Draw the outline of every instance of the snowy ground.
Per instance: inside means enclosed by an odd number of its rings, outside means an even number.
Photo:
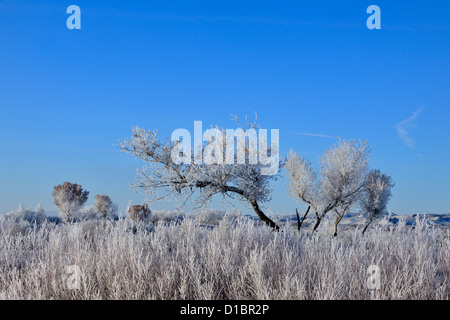
[[[336,238],[332,236],[333,216],[324,220],[314,235],[309,232],[315,215],[306,220],[301,232],[296,231],[296,217],[276,217],[283,232],[275,232],[256,218],[249,219],[235,212],[207,210],[173,219],[175,212],[154,210],[150,220],[136,224],[129,219],[100,220],[96,219],[82,220],[72,223],[60,223],[54,216],[51,223],[38,207],[35,211],[21,209],[0,217],[0,299],[180,299],[236,300],[259,299],[334,299],[419,299],[448,300],[450,289],[450,240],[447,215],[430,215],[428,221],[414,216],[394,216],[376,223],[363,235],[355,227],[362,227],[363,221],[360,216],[350,216],[343,219]],[[368,274],[368,267],[377,267],[377,287],[372,287],[373,273]]]

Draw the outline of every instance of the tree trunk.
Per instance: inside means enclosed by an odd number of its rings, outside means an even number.
[[[274,223],[270,218],[266,216],[260,208],[256,200],[249,198],[247,194],[241,189],[237,188],[233,186],[225,186],[224,192],[233,192],[238,194],[242,196],[249,202],[256,213],[261,220],[271,227],[279,231],[279,226]]]
[[[320,224],[321,220],[321,219],[317,213],[316,214],[316,222],[313,228],[312,233],[314,233]]]
[[[367,229],[369,225],[369,223],[367,223],[364,228],[362,232],[362,235],[364,235],[364,234]]]
[[[280,230],[279,226],[263,213],[263,212],[260,208],[256,200],[248,200],[251,205],[258,216],[261,220],[271,227],[278,231]]]
[[[336,220],[334,224],[334,232],[333,236],[337,236],[337,227],[339,223],[343,217],[343,215],[339,215]]]
[[[308,206],[308,210],[307,208],[306,212],[303,217],[301,221],[300,218],[297,208],[296,207],[296,212],[298,224],[298,231],[300,231],[301,226],[307,215],[308,214],[311,207],[312,206]]]

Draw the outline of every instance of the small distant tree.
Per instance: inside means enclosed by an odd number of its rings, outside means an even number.
[[[63,184],[55,186],[52,194],[54,198],[55,205],[58,207],[59,213],[61,219],[66,222],[72,222],[74,218],[74,214],[84,205],[88,198],[89,192],[83,189],[81,185],[75,183],[71,183],[66,181]]]
[[[335,212],[337,216],[334,225],[334,235],[337,235],[337,226],[353,204],[355,204],[362,191],[367,171],[370,154],[367,142],[359,140],[339,140],[337,144],[325,152],[321,158],[321,166],[319,174],[315,171],[310,162],[300,157],[293,150],[289,155],[284,166],[288,174],[290,190],[290,193],[296,198],[303,201],[315,211],[316,217],[316,222],[313,228],[313,232],[317,229],[323,219],[330,211]]]
[[[386,213],[386,206],[392,195],[391,190],[395,184],[393,182],[391,177],[383,173],[379,170],[371,170],[368,174],[366,178],[360,203],[363,214],[366,219],[366,223],[362,233],[363,235],[372,222]]]
[[[108,195],[95,195],[95,199],[94,206],[101,218],[107,219],[108,218],[114,218],[117,213],[118,208],[116,204],[113,203]]]

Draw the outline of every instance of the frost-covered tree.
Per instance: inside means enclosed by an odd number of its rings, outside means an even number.
[[[110,218],[114,218],[117,213],[118,208],[116,204],[113,203],[108,195],[95,195],[95,199],[94,206],[100,217],[105,219]]]
[[[295,198],[301,200],[309,206],[303,218],[304,221],[311,207],[317,214],[321,210],[319,198],[320,191],[319,184],[318,175],[309,161],[297,155],[294,150],[291,150],[289,155],[283,166],[289,179],[289,190],[291,195]],[[297,212],[299,223],[299,231],[301,224],[300,219]]]
[[[359,140],[339,140],[337,144],[325,151],[320,161],[321,167],[318,173],[315,171],[310,162],[300,157],[292,150],[284,165],[289,179],[290,193],[296,198],[303,201],[315,211],[316,217],[316,222],[313,228],[313,232],[317,229],[321,221],[330,211],[335,212],[337,216],[334,225],[334,233],[336,236],[337,230],[337,226],[350,207],[355,204],[362,191],[367,171],[370,154],[367,142]]]
[[[379,218],[386,213],[386,206],[392,195],[391,190],[393,188],[394,184],[391,177],[383,173],[379,170],[371,170],[368,174],[364,185],[363,192],[360,202],[361,209],[366,219],[366,223],[362,233],[364,234],[368,227],[375,219]]]
[[[276,179],[277,175],[264,175],[260,173],[265,166],[260,162],[255,163],[249,159],[251,155],[250,150],[256,150],[256,142],[249,137],[250,133],[257,129],[259,124],[247,122],[246,130],[237,122],[241,127],[243,135],[247,135],[247,143],[238,145],[236,149],[231,148],[231,141],[226,138],[226,130],[218,127],[213,128],[214,142],[205,144],[203,138],[198,150],[191,150],[191,153],[182,155],[195,160],[188,163],[172,160],[172,153],[183,153],[180,142],[173,142],[167,139],[162,141],[157,138],[157,131],[147,131],[138,127],[132,128],[132,137],[119,143],[118,148],[123,152],[127,152],[146,163],[142,170],[138,170],[137,182],[133,187],[147,193],[152,201],[174,196],[183,197],[183,204],[194,194],[198,195],[195,201],[198,205],[203,206],[215,195],[219,194],[230,198],[248,202],[261,220],[273,228],[280,229],[270,218],[266,216],[260,207],[260,203],[270,200],[270,181]],[[196,154],[208,155],[216,160],[211,163],[205,163],[208,161],[196,161]],[[239,146],[245,149],[245,161],[242,161],[242,153],[237,153]],[[268,148],[270,153],[279,151]],[[230,165],[230,157],[235,160]],[[234,147],[235,141],[233,137],[232,143]]]
[[[366,141],[356,140],[349,141],[341,140],[334,146],[325,152],[321,160],[322,183],[321,185],[323,196],[325,203],[333,205],[333,210],[336,214],[336,219],[334,225],[334,235],[337,236],[337,226],[341,220],[352,206],[355,205],[362,192],[367,174],[370,156],[369,148]]]
[[[74,218],[74,214],[84,205],[88,198],[89,192],[83,189],[81,185],[75,183],[71,183],[66,181],[63,184],[55,186],[52,194],[54,198],[55,205],[56,205],[59,211],[60,217],[63,221],[68,222],[72,222]]]

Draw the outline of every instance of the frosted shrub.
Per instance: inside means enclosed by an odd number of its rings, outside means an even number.
[[[87,206],[80,208],[77,212],[72,215],[72,220],[73,222],[77,222],[87,220],[98,220],[102,218],[98,212],[98,211],[94,205],[90,205],[92,206]]]
[[[35,224],[40,224],[47,220],[47,218],[41,205],[39,203],[34,210],[34,211],[30,209],[26,209],[21,205],[19,205],[18,209],[15,211],[8,212],[5,217],[12,219],[16,222],[23,221],[25,221],[32,225]]]
[[[117,213],[118,209],[117,205],[113,203],[108,195],[95,195],[95,201],[94,206],[98,213],[101,218],[106,219],[113,219],[117,217]]]
[[[195,217],[198,223],[202,224],[213,225],[217,225],[224,217],[226,213],[225,211],[213,210],[209,209],[201,209],[195,213]]]
[[[183,220],[185,216],[185,214],[179,211],[165,210],[152,210],[152,213],[149,219],[149,222],[153,224],[157,224],[159,223],[166,224]]]
[[[135,224],[147,224],[150,220],[151,214],[152,216],[152,211],[149,209],[147,204],[142,204],[144,205],[133,205],[128,207],[127,210],[128,218]]]
[[[118,209],[117,205],[112,202],[108,195],[96,195],[95,198],[96,199],[93,205],[80,208],[79,210],[72,215],[72,221],[95,220],[113,220],[118,219]]]

